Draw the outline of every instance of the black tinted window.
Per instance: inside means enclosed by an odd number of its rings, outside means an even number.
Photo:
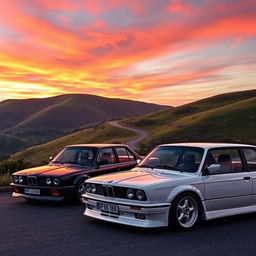
[[[52,162],[54,163],[71,164],[87,165],[89,166],[93,165],[93,163],[95,159],[97,151],[97,148],[85,147],[67,147],[59,154],[54,158]]]
[[[247,167],[248,171],[256,171],[256,150],[251,148],[244,148],[246,149],[242,149],[246,159],[247,163]]]
[[[125,147],[117,147],[116,150],[119,160],[119,162],[129,162],[130,160],[128,153]]]
[[[154,168],[162,168],[172,170],[178,170],[186,172],[196,172],[200,165],[204,151],[202,148],[193,147],[179,146],[161,146],[148,155],[138,166],[144,166]]]
[[[113,164],[117,162],[116,159],[114,152],[112,148],[103,148],[101,151],[100,159],[98,160],[105,162],[105,164]]]
[[[232,148],[222,148],[220,149],[213,149],[209,150],[206,161],[206,166],[210,172],[210,174],[216,174],[227,173],[238,172],[243,171],[243,167],[240,155],[238,149]]]

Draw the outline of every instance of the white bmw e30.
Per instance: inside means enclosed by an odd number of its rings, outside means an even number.
[[[83,196],[86,207],[84,215],[107,221],[141,227],[153,227],[170,226],[180,229],[192,229],[201,219],[206,220],[233,215],[247,213],[256,211],[256,146],[239,144],[203,143],[178,143],[157,146],[137,167],[129,171],[95,177],[86,181],[86,192]]]

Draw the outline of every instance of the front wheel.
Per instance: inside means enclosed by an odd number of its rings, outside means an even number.
[[[84,204],[83,198],[82,195],[85,194],[86,190],[85,189],[85,182],[83,179],[81,182],[80,180],[76,186],[75,197],[75,198],[78,203],[83,204]]]
[[[199,218],[199,204],[197,200],[194,196],[188,194],[184,194],[175,199],[172,204],[170,212],[170,226],[175,225],[173,226],[177,229],[188,230],[194,228],[198,222]]]

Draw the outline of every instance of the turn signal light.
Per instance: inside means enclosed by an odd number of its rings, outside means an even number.
[[[135,206],[131,206],[131,209],[134,210],[141,210],[141,207]]]
[[[59,191],[55,189],[51,189],[52,196],[60,196],[60,192]]]

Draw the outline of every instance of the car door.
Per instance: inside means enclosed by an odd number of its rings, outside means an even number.
[[[208,167],[208,173],[203,177],[205,188],[205,199],[206,207],[207,211],[214,211],[248,206],[250,205],[252,196],[252,182],[251,173],[246,171],[244,162],[239,149],[237,148],[220,148],[209,150],[206,159],[206,167]]]
[[[124,146],[117,146],[119,147],[115,147],[115,151],[119,162],[120,169],[121,171],[128,170],[132,169],[133,168],[137,165],[137,159],[135,155],[133,154],[132,153],[129,149]]]
[[[244,158],[246,162],[246,167],[248,172],[250,172],[252,179],[253,188],[252,197],[252,205],[256,205],[256,147],[245,147],[241,149],[244,156]]]
[[[97,173],[96,175],[106,174],[114,172],[120,171],[120,165],[118,161],[117,157],[114,151],[113,147],[105,147],[107,148],[102,148],[100,152],[99,153],[97,161],[99,164],[98,168],[94,171]],[[93,176],[92,174],[91,176]]]

